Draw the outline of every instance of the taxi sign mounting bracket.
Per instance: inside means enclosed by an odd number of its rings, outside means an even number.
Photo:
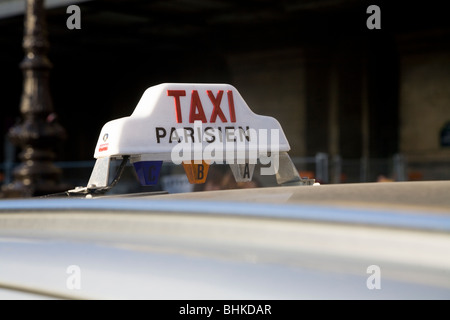
[[[84,194],[88,195],[97,194],[104,194],[115,186],[121,178],[122,174],[130,156],[128,155],[124,155],[120,164],[117,170],[114,178],[110,184],[108,184],[109,180],[109,172],[111,157],[105,157],[97,159],[90,177],[87,187],[78,187],[74,189],[66,191],[68,195],[75,194]]]

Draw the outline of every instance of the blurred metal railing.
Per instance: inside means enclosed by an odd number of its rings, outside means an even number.
[[[314,156],[308,157],[292,157],[293,162],[298,170],[301,177],[313,178],[323,184],[351,183],[366,182],[389,181],[428,180],[450,180],[450,161],[430,161],[426,162],[410,161],[402,154],[396,154],[389,158],[374,158],[344,159],[340,156],[331,156],[326,153],[318,153]],[[55,162],[55,166],[63,170],[62,182],[76,186],[84,186],[89,179],[95,160],[87,161],[65,161]],[[13,162],[15,152],[13,147],[6,147],[5,152],[5,159],[0,165],[0,172],[2,176],[0,184],[6,184],[12,181],[13,168],[20,163]],[[124,179],[123,190],[132,189],[134,184],[138,183],[134,178],[133,168],[129,167]],[[179,174],[175,166],[167,163],[161,177]],[[264,185],[271,185],[271,180],[257,175],[255,170],[255,178],[264,180]],[[110,170],[114,171],[116,168],[113,163]]]
[[[431,180],[450,180],[450,159],[446,160],[441,159],[422,161],[408,159],[402,154],[396,154],[389,158],[371,158],[345,159],[338,155],[332,157],[326,153],[319,153],[314,157],[294,157],[293,161],[302,176],[306,175],[310,178],[314,178],[322,183],[349,183],[366,182],[389,181]]]

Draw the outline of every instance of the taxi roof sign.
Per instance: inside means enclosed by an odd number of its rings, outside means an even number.
[[[236,152],[258,148],[257,141],[249,141],[251,134],[257,135],[263,130],[271,131],[276,129],[279,133],[279,139],[276,143],[279,152],[289,151],[290,147],[279,122],[274,118],[253,113],[237,90],[229,84],[192,84],[164,83],[149,88],[144,92],[133,113],[129,116],[107,122],[102,129],[95,149],[94,158],[123,155],[138,156],[146,155],[153,160],[173,161],[174,146],[178,144],[201,143],[203,149],[212,144],[219,149],[231,148],[231,141]],[[195,156],[185,160],[201,160],[209,157],[203,153],[200,159]],[[264,146],[271,152],[270,144]],[[221,159],[206,159],[216,161]]]
[[[234,86],[226,84],[163,83],[149,88],[145,91],[132,114],[106,123],[101,130],[93,155],[97,160],[86,188],[71,190],[72,192],[99,193],[109,190],[109,160],[114,159],[123,159],[114,182],[119,178],[125,162],[129,159],[138,174],[141,184],[146,185],[156,184],[159,175],[162,162],[171,162],[175,164],[182,164],[191,183],[205,183],[208,166],[214,163],[224,163],[229,164],[237,181],[248,181],[252,179],[254,167],[258,160],[264,164],[270,164],[270,168],[261,168],[261,174],[275,174],[279,184],[314,184],[314,179],[302,179],[287,153],[291,149],[280,124],[275,118],[256,114],[251,110]]]

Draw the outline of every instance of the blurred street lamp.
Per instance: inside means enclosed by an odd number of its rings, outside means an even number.
[[[49,71],[52,66],[47,57],[49,46],[47,35],[44,0],[27,0],[24,27],[23,49],[26,55],[20,65],[24,78],[20,109],[22,117],[18,123],[10,129],[8,134],[13,144],[21,148],[19,156],[21,163],[14,171],[14,178],[12,182],[2,188],[3,197],[26,197],[37,196],[64,191],[68,188],[59,182],[63,172],[52,163],[55,157],[54,148],[67,136],[64,129],[58,122],[54,112],[48,84]]]

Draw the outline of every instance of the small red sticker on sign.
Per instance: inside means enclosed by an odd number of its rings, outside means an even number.
[[[105,144],[101,144],[99,147],[99,152],[106,151],[108,150],[108,145],[110,144],[106,143]]]

